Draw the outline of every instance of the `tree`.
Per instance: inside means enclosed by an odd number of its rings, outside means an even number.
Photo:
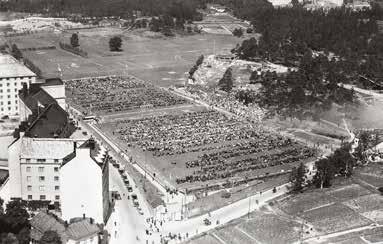
[[[122,41],[122,39],[120,37],[116,36],[114,37],[112,37],[109,41],[110,52],[111,51],[121,51]]]
[[[19,49],[16,44],[13,44],[11,50],[11,55],[18,60],[22,59],[23,58],[22,53]]]
[[[225,72],[223,76],[220,80],[218,84],[218,85],[222,91],[223,90],[227,92],[230,92],[232,90],[233,84],[232,69],[230,66]]]
[[[234,36],[238,37],[242,37],[243,35],[243,29],[241,28],[235,28],[233,32],[232,32]]]
[[[199,66],[203,63],[204,59],[204,56],[202,55],[200,55],[196,62],[196,65]]]
[[[318,188],[327,188],[331,186],[331,182],[335,174],[335,170],[333,165],[328,158],[324,158],[315,162],[315,166],[317,170],[313,180],[314,185]]]
[[[12,233],[8,233],[3,236],[5,237],[0,237],[1,243],[2,244],[19,244],[19,242],[15,235]]]
[[[60,237],[57,232],[52,230],[45,231],[39,242],[39,244],[61,244],[62,242]]]
[[[74,48],[76,48],[80,46],[79,43],[79,38],[77,33],[73,33],[70,39],[71,46]]]
[[[22,201],[18,200],[14,200],[7,203],[6,208],[6,212],[4,216],[5,221],[9,224],[10,232],[17,233],[19,233],[23,228],[28,227],[29,229],[29,217],[30,217],[27,211],[26,210],[26,206]]]
[[[302,162],[297,168],[293,168],[290,176],[290,180],[293,184],[293,192],[297,192],[296,193],[302,192],[303,189],[305,185],[306,178],[306,174],[307,170],[304,164]]]

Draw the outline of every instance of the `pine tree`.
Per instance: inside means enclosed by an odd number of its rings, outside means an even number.
[[[73,33],[70,39],[71,46],[74,48],[80,47],[79,46],[79,39],[77,34],[75,33]]]
[[[300,193],[298,192],[302,192],[305,185],[306,179],[306,174],[307,170],[305,165],[302,162],[297,168],[293,168],[292,172],[290,176],[290,180],[293,184],[293,192]]]
[[[227,92],[230,92],[232,90],[233,84],[232,70],[230,66],[225,72],[223,76],[219,82],[218,85],[220,88],[221,89]]]

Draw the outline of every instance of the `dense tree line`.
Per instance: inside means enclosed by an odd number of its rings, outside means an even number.
[[[375,87],[383,84],[383,35],[378,32],[376,20],[383,18],[383,11],[378,6],[374,6],[371,10],[365,10],[357,12],[344,8],[339,8],[328,10],[316,10],[310,11],[300,7],[286,8],[269,8],[258,11],[252,16],[252,23],[256,27],[256,31],[262,34],[260,41],[253,38],[246,40],[232,51],[240,58],[248,60],[261,59],[265,59],[274,62],[281,63],[288,66],[298,66],[304,56],[309,50],[315,52],[320,52],[329,57],[336,57],[342,70],[347,72],[349,80],[358,81],[361,74],[364,78],[363,85],[370,87]],[[379,85],[374,84],[375,81]]]
[[[48,14],[51,16],[58,16],[65,17],[76,14],[89,17],[111,16],[128,18],[132,17],[138,11],[147,16],[155,16],[168,15],[180,19],[188,20],[193,18],[198,15],[197,8],[202,7],[203,3],[202,0],[32,0],[11,0],[7,1],[2,1],[0,5],[0,11],[14,11],[36,13]]]

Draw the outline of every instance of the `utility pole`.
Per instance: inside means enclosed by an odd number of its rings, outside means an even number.
[[[250,214],[251,200],[251,195],[249,198],[249,202],[248,215],[248,220],[250,218]]]

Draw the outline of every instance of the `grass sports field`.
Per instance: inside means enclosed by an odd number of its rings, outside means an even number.
[[[84,58],[65,51],[59,48],[58,41],[69,43],[70,35],[76,31],[65,33],[46,33],[29,35],[9,38],[10,42],[15,43],[21,48],[29,48],[55,45],[58,49],[54,50],[26,51],[22,54],[33,61],[43,71],[44,75],[50,77],[59,75],[58,66],[60,66],[63,75],[63,79],[68,79],[94,76],[126,74],[132,74],[144,80],[153,82],[155,85],[166,86],[184,82],[186,75],[192,65],[200,54],[208,55],[216,51],[217,53],[230,51],[236,44],[241,42],[242,39],[226,35],[217,35],[205,34],[178,36],[171,38],[158,37],[156,38],[146,37],[141,31],[128,31],[117,28],[110,27],[108,28],[99,28],[82,30],[78,30],[80,44],[80,48],[88,53],[89,58]],[[122,52],[110,52],[108,44],[109,38],[115,35],[121,36],[123,41]]]

